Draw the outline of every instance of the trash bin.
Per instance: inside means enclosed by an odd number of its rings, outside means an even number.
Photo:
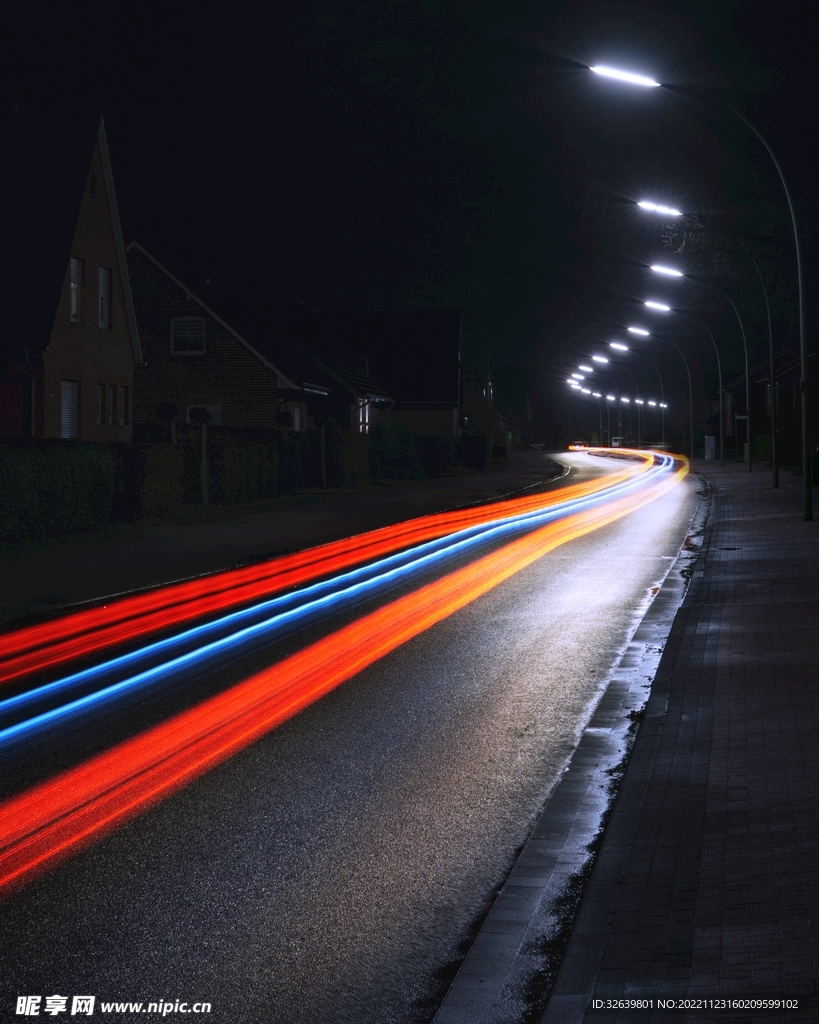
[[[706,435],[704,439],[705,459],[707,460],[711,460],[715,459],[716,439],[714,435]]]

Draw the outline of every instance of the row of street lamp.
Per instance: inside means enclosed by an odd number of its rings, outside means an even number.
[[[753,131],[768,153],[776,169],[785,194],[790,215],[796,253],[799,313],[802,458],[804,501],[804,519],[813,519],[812,505],[811,474],[808,439],[807,360],[804,277],[799,233],[792,198],[780,164],[767,141],[756,126],[742,113],[718,97],[709,96],[736,116]],[[700,318],[679,311],[664,303],[652,299],[644,302],[647,309],[664,313],[673,313],[698,321],[709,336],[717,358],[720,384],[720,457],[724,462],[724,431],[722,401],[722,371],[719,351],[712,334]],[[743,323],[736,305],[723,289],[711,282],[707,282],[722,294],[734,311],[740,327],[744,348],[748,455],[748,471],[752,468],[751,451],[750,384],[747,341]],[[597,65],[589,69],[597,75],[632,85],[648,88],[660,88],[662,84],[647,76],[605,65]],[[638,204],[643,209],[669,218],[683,215],[679,209],[642,199]],[[684,272],[674,267],[656,264],[649,268],[657,274],[673,278],[689,278]],[[690,372],[685,356],[673,341],[684,361],[689,381],[689,405],[691,448],[693,457],[693,407]],[[775,408],[775,386],[771,337],[771,400],[772,436],[776,431]],[[627,328],[630,332],[641,337],[651,337],[651,332],[635,326]],[[578,390],[587,392],[602,400],[602,393],[583,388],[575,379]],[[775,448],[773,455],[774,486],[778,486]],[[610,343],[615,350],[628,351],[627,346],[617,343]],[[770,312],[765,291],[766,308],[768,312],[770,338]],[[683,87],[665,85],[669,89],[682,90]],[[764,287],[764,282],[754,259],[757,272]],[[685,89],[682,91],[698,93],[698,90]],[[608,401],[614,401],[614,396],[606,396]]]

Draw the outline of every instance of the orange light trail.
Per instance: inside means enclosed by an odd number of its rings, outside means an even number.
[[[648,504],[675,486],[689,472],[686,462],[678,470],[639,493],[620,497],[603,507],[581,511],[536,530],[454,572],[392,602],[200,704],[6,801],[0,808],[0,894],[8,894],[214,768],[385,655],[473,601],[562,544],[600,528]]]
[[[244,568],[227,571],[129,597],[0,636],[0,683],[7,683],[39,671],[244,603],[265,597],[413,545],[454,533],[461,529],[596,494],[649,470],[653,462],[652,454],[638,451],[641,462],[608,476],[543,493],[417,518]]]

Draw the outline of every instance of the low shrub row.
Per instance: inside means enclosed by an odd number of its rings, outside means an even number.
[[[179,509],[183,502],[201,502],[201,428],[183,425],[177,430],[176,445],[157,437],[125,445],[58,442],[0,446],[0,542],[11,543],[98,530],[110,521],[161,518]],[[436,435],[415,436],[401,424],[376,425],[370,437],[342,428],[330,419],[322,430],[275,436],[270,432],[241,432],[219,427],[206,427],[208,498],[212,504],[237,504],[313,487],[356,488],[376,478],[419,479],[450,473],[456,462],[485,469],[489,456],[486,437],[452,438]]]
[[[86,445],[45,444],[36,446],[0,446],[0,541],[17,542],[101,529],[111,518],[116,490],[118,461],[114,453],[105,445]]]

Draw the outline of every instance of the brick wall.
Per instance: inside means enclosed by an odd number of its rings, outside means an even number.
[[[276,427],[277,375],[253,352],[203,309],[185,289],[177,284],[137,247],[130,247],[128,253],[132,289],[143,353],[143,364],[134,369],[134,422],[149,423],[158,421],[157,407],[164,402],[177,406],[179,422],[185,422],[187,408],[192,405],[219,407],[222,425],[240,427]],[[205,321],[205,348],[202,354],[173,353],[171,345],[171,320],[176,317],[203,317]]]

